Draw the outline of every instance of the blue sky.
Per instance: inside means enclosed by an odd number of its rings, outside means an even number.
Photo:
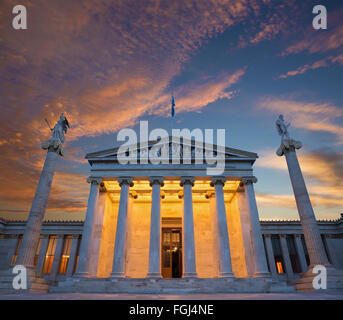
[[[23,1],[28,13],[28,30],[14,30],[11,26],[13,1],[4,0],[0,9],[0,97],[1,118],[0,135],[0,215],[9,218],[25,218],[28,214],[45,155],[38,144],[50,135],[43,118],[55,122],[64,110],[73,127],[67,134],[66,157],[59,161],[47,213],[49,219],[82,219],[85,212],[89,187],[85,181],[90,169],[83,157],[86,153],[112,147],[116,142],[117,131],[125,127],[137,129],[139,120],[148,120],[151,128],[170,126],[170,91],[174,90],[176,106],[176,128],[223,128],[227,129],[229,146],[258,153],[260,157],[255,164],[255,175],[259,178],[255,188],[260,216],[265,219],[297,219],[298,217],[284,158],[277,157],[275,152],[281,142],[275,128],[275,120],[281,112],[291,124],[291,136],[302,141],[303,147],[298,153],[317,218],[324,219],[336,219],[343,210],[343,108],[342,104],[343,28],[343,4],[339,1],[273,1],[269,0],[157,1],[90,1]],[[327,7],[328,30],[316,30],[312,28],[313,8],[317,3]]]

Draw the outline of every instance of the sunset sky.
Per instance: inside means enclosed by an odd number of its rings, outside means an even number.
[[[275,153],[281,141],[275,127],[275,120],[281,112],[291,124],[290,135],[304,144],[298,155],[317,219],[337,219],[343,211],[343,4],[341,0],[236,0],[114,0],[77,0],[22,1],[2,0],[0,7],[0,217],[26,220],[46,154],[40,147],[40,141],[49,138],[50,132],[44,120],[45,116],[53,125],[64,111],[71,125],[64,145],[66,156],[59,159],[45,219],[83,219],[86,210],[89,188],[85,178],[89,175],[89,167],[84,154],[117,146],[117,131],[125,127],[138,128],[139,120],[149,120],[150,128],[170,128],[170,93],[174,91],[176,107],[175,128],[226,128],[230,147],[258,153],[259,157],[254,166],[258,182],[255,187],[260,217],[264,219],[299,219],[284,157],[277,157]],[[13,30],[12,25],[12,8],[18,4],[25,5],[28,13],[27,30]],[[318,4],[326,5],[328,30],[316,30],[312,27],[313,7]]]

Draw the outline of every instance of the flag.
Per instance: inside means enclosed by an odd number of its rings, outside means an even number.
[[[175,107],[174,109],[175,105],[174,97],[172,95],[171,106],[171,117],[173,118],[175,115]]]

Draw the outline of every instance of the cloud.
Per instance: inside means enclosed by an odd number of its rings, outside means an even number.
[[[68,132],[66,141],[67,159],[77,165],[83,162],[77,142],[84,136],[92,137],[116,131],[125,126],[133,126],[139,117],[148,114],[160,115],[168,111],[170,104],[170,82],[182,71],[183,65],[207,40],[246,18],[252,12],[247,0],[225,1],[135,1],[120,0],[114,1],[100,0],[96,2],[90,0],[78,1],[61,0],[51,1],[25,1],[28,11],[28,29],[22,32],[15,31],[8,22],[12,17],[13,1],[5,0],[2,5],[0,24],[0,62],[0,82],[1,109],[0,146],[2,157],[0,161],[0,208],[19,208],[28,211],[46,154],[40,148],[40,141],[49,138],[50,132],[43,118],[48,118],[53,125],[62,111],[66,113],[72,127]],[[235,93],[227,90],[243,76],[245,70],[236,70],[211,77],[207,83],[194,81],[176,86],[178,112],[197,111],[214,101],[225,98],[230,99]],[[64,185],[58,173],[56,178],[47,210],[83,210],[85,201],[73,196],[74,189]],[[182,85],[188,88],[189,92],[183,90]]]
[[[311,64],[307,64],[303,66],[299,67],[295,70],[289,71],[287,73],[283,74],[278,77],[280,79],[284,79],[291,76],[295,76],[301,74],[303,74],[309,70],[312,70],[317,69],[322,67],[326,67],[336,62],[343,66],[343,54],[339,54],[341,55],[334,56],[330,56],[326,58],[317,61]]]
[[[343,14],[343,9],[338,9],[328,14],[328,30],[317,30],[313,29],[312,25],[307,28],[304,32],[300,32],[299,35],[301,36],[302,40],[296,42],[286,48],[282,54],[282,55],[297,54],[301,52],[306,51],[311,54],[318,53],[323,53],[341,48],[343,44],[343,27],[341,22],[341,18]]]
[[[338,144],[343,144],[343,129],[342,122],[339,122],[339,118],[343,117],[343,110],[342,108],[329,103],[319,103],[273,98],[263,98],[258,105],[259,108],[268,110],[274,113],[282,113],[287,116],[287,118],[291,120],[294,127],[300,128],[316,132],[316,131],[329,133],[334,136]]]
[[[297,153],[302,172],[306,181],[312,204],[314,207],[335,208],[341,210],[343,203],[342,193],[343,187],[343,152],[338,151],[334,151],[330,149],[321,149],[317,150],[304,152],[301,150]],[[284,157],[277,157],[274,150],[267,150],[259,151],[260,160],[254,166],[285,171],[289,172]],[[259,193],[258,198],[262,206],[289,207],[295,207],[294,195],[279,195],[264,193]]]

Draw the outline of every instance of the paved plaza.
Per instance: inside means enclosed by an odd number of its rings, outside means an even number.
[[[148,294],[99,294],[83,293],[85,294],[77,293],[29,293],[7,294],[0,294],[0,300],[343,300],[343,292],[336,293],[332,292],[331,293],[321,292],[305,292],[301,293],[297,292],[298,293],[269,293],[271,294],[265,293],[259,294],[255,293],[249,294],[246,293],[242,294],[204,294],[182,295],[170,295]]]

